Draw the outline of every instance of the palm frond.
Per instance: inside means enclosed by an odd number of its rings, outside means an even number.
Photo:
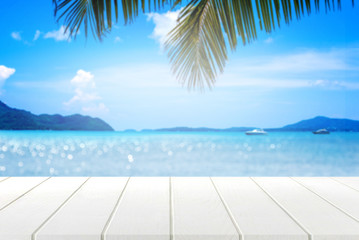
[[[83,23],[86,37],[87,37],[89,27],[95,38],[101,39],[112,29],[113,14],[114,12],[116,23],[118,20],[120,11],[122,10],[123,19],[125,24],[131,23],[138,15],[140,11],[145,12],[155,11],[161,8],[166,4],[173,4],[173,0],[112,0],[53,0],[53,4],[55,5],[55,9],[54,13],[58,21],[63,20],[64,24],[66,27],[66,32],[69,31],[70,37],[75,37]],[[175,0],[180,4],[183,0]]]
[[[241,38],[243,45],[254,41],[257,37],[257,27],[264,30],[269,33],[273,31],[276,27],[280,27],[282,17],[287,25],[293,20],[293,11],[294,9],[295,19],[299,19],[306,14],[311,14],[313,6],[311,0],[193,0],[181,11],[178,24],[168,35],[166,46],[170,60],[172,64],[172,70],[181,83],[187,84],[188,88],[202,88],[206,86],[211,88],[215,82],[218,74],[222,72],[225,66],[227,58],[227,45],[232,51],[236,49],[238,39],[237,36]],[[317,12],[320,6],[320,2],[324,2],[326,11],[340,9],[341,5],[341,1],[319,0],[314,0],[314,6]],[[354,0],[352,2],[354,6]]]
[[[179,19],[179,23],[171,33],[171,44],[177,47],[172,47],[169,51],[170,60],[173,65],[173,71],[183,84],[187,83],[188,88],[192,88],[199,84],[202,89],[206,85],[202,80],[206,81],[207,86],[211,86],[218,72],[222,72],[227,56],[225,46],[225,40],[221,31],[221,25],[219,17],[216,11],[212,0],[193,0],[189,5],[182,10],[182,14]],[[196,4],[195,9],[192,4]]]
[[[86,37],[87,37],[89,27],[95,38],[101,39],[112,28],[113,14],[117,23],[121,9],[125,25],[132,22],[140,12],[153,11],[160,9],[166,4],[173,8],[184,2],[188,3],[182,10],[178,20],[178,24],[168,35],[166,47],[172,65],[172,69],[178,80],[190,88],[211,88],[214,84],[219,73],[223,72],[227,59],[227,45],[233,52],[238,44],[238,37],[244,45],[257,39],[258,28],[269,33],[281,25],[283,17],[285,23],[289,24],[294,18],[299,19],[306,14],[311,14],[313,8],[319,12],[320,3],[324,3],[325,10],[329,11],[341,8],[341,0],[218,0],[120,0],[53,0],[55,7],[55,15],[58,19],[63,21],[71,37],[75,37],[83,23]],[[351,1],[354,7],[354,0]]]

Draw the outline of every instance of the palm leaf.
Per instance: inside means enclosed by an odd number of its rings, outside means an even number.
[[[299,19],[306,14],[311,14],[314,2],[315,11],[319,11],[320,3],[324,2],[326,11],[341,9],[341,0],[229,0],[188,0],[186,5],[182,10],[178,20],[178,24],[168,35],[166,46],[172,66],[172,70],[180,82],[190,88],[211,88],[214,84],[218,75],[223,72],[227,60],[228,46],[234,52],[238,43],[238,36],[244,45],[257,39],[257,28],[268,33],[272,32],[276,27],[280,27],[283,17],[285,23],[289,24],[293,18]],[[70,37],[75,37],[83,23],[86,37],[90,27],[93,35],[101,40],[104,35],[112,29],[113,12],[117,23],[120,9],[125,23],[131,23],[140,12],[155,11],[161,8],[166,4],[173,8],[186,1],[178,0],[69,0],[53,0],[55,7],[55,16],[63,20]],[[351,1],[354,7],[354,0]]]
[[[75,37],[83,23],[86,37],[88,33],[88,28],[90,28],[94,36],[100,40],[111,30],[113,18],[112,14],[115,13],[115,21],[118,22],[119,11],[122,11],[125,24],[130,23],[137,17],[139,12],[151,11],[155,11],[161,8],[166,4],[173,4],[173,0],[123,0],[121,1],[115,0],[53,0],[55,7],[55,17],[59,20],[63,20],[66,27],[66,32],[69,31],[70,37]],[[180,4],[182,0],[177,0],[175,4]]]
[[[223,72],[227,58],[227,45],[233,51],[237,47],[238,35],[241,39],[244,45],[253,41],[257,38],[257,26],[269,33],[273,31],[276,27],[280,27],[282,16],[285,23],[289,24],[293,17],[292,9],[294,10],[296,19],[299,19],[306,14],[311,14],[313,5],[310,0],[197,0],[193,0],[181,11],[178,25],[169,33],[166,45],[169,57],[172,64],[172,70],[180,82],[187,85],[188,88],[202,88],[206,86],[210,88],[213,86],[219,73]],[[320,0],[314,0],[314,6],[317,12],[319,10],[320,2],[324,1],[326,11],[336,9],[340,9],[341,1]],[[354,0],[351,1],[354,7]]]
[[[176,47],[170,48],[169,53],[170,59],[173,64],[173,69],[178,79],[182,79],[182,84],[187,83],[189,88],[193,88],[198,84],[203,88],[204,84],[203,79],[209,87],[212,85],[211,80],[215,78],[217,71],[222,72],[227,55],[225,49],[225,40],[222,31],[219,17],[213,6],[213,2],[209,0],[193,0],[187,7],[183,9],[179,22],[176,28],[172,30],[170,41]],[[196,8],[193,8],[192,4],[196,4]]]

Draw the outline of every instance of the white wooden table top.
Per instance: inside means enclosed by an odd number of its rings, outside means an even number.
[[[315,178],[297,177],[293,178],[275,177],[256,177],[252,178],[242,177],[190,177],[94,177],[90,178],[84,177],[0,177],[0,240],[131,240],[303,240],[359,240],[359,177]]]

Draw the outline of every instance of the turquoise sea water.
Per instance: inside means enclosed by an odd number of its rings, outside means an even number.
[[[359,133],[332,133],[328,135],[315,135],[309,132],[287,133],[270,133],[266,136],[247,136],[243,133],[219,133],[215,132],[197,133],[135,133],[113,132],[64,132],[42,131],[0,131],[0,176],[150,176],[318,176],[359,176]]]

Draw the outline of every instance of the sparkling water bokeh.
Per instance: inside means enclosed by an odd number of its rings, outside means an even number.
[[[266,136],[247,136],[241,132],[226,133],[222,132],[91,132],[31,131],[0,131],[0,176],[359,176],[359,133],[347,132],[335,132],[328,135],[315,135],[309,132],[282,132],[270,133]]]

